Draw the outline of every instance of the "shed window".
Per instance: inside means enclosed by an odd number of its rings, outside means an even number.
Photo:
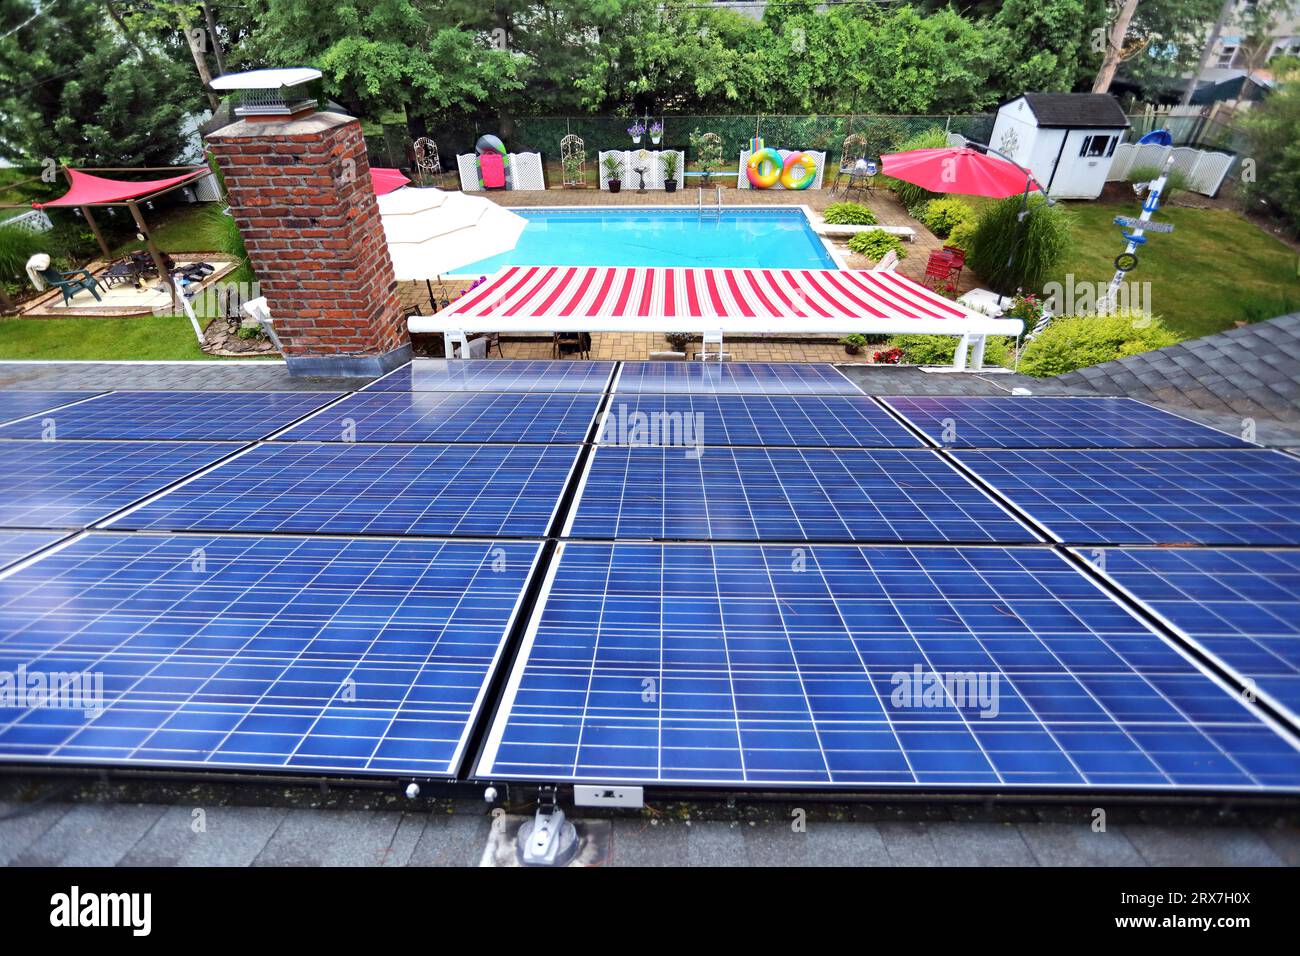
[[[1093,135],[1084,138],[1079,155],[1083,157],[1103,157],[1112,154],[1115,137],[1107,135]]]

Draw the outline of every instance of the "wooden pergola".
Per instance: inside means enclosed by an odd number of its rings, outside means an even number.
[[[86,221],[105,259],[111,261],[112,253],[92,212],[94,207],[126,207],[129,212],[161,278],[171,291],[173,306],[179,303],[179,295],[172,277],[167,271],[162,254],[153,239],[139,205],[195,183],[212,173],[207,165],[172,167],[111,167],[81,168],[61,167],[70,189],[62,197],[46,202],[14,203],[0,204],[0,209],[70,207],[78,209]],[[167,178],[142,181],[123,180],[97,175],[103,173],[161,173],[172,173]],[[42,180],[40,175],[12,184],[11,189]]]

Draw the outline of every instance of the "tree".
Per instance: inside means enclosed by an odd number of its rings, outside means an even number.
[[[39,15],[0,41],[0,154],[14,162],[30,164],[50,159],[94,166],[170,165],[179,159],[189,144],[183,132],[185,117],[201,108],[202,101],[195,83],[189,82],[174,39],[153,35],[130,38],[109,27],[95,33],[94,42],[86,42],[87,29],[105,14],[93,0],[62,0],[42,7]],[[37,10],[34,0],[0,0],[0,22],[18,25],[29,19]]]
[[[1100,60],[1100,35],[1105,33],[1106,3],[1102,0],[1006,0],[990,22],[1001,29],[1006,38],[1005,46],[993,75],[994,84],[1009,98],[1025,92],[1069,92],[1079,86]]]
[[[1290,223],[1293,229],[1300,231],[1300,142],[1295,135],[1300,126],[1300,72],[1286,74],[1277,89],[1246,112],[1242,125],[1249,145],[1244,172],[1255,179],[1244,182],[1248,195],[1273,207]]]

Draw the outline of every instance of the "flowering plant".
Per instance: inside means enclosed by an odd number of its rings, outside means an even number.
[[[663,127],[662,123],[658,121],[655,121],[650,124],[649,131],[651,136],[656,137],[660,136],[663,131]]]
[[[881,364],[899,364],[903,356],[903,350],[898,347],[891,347],[891,348],[874,352],[872,358],[874,363]]]
[[[633,123],[627,130],[627,133],[634,138],[638,138],[646,132],[645,126],[638,120]]]

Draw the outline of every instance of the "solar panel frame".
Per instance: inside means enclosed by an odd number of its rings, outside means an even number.
[[[579,458],[577,445],[511,445],[273,442],[251,447],[208,472],[119,515],[103,526],[119,530],[354,535],[533,538],[548,534]]]
[[[922,448],[927,446],[867,395],[767,395],[634,392],[614,395],[606,408],[596,435],[602,445],[676,445],[687,439],[697,443],[732,446],[804,447]]]
[[[860,396],[866,394],[835,366],[828,363],[792,363],[732,362],[728,363],[624,361],[612,389],[616,393],[648,392],[789,394],[836,394]]]
[[[91,390],[87,391],[43,390],[24,391],[20,390],[0,390],[0,425],[7,424],[57,409],[101,395],[102,391]]]
[[[1090,563],[1103,578],[1185,641],[1247,687],[1300,728],[1300,551],[1276,549],[1154,548],[1074,548],[1074,553]]]
[[[362,391],[476,391],[577,392],[604,393],[618,363],[611,361],[577,361],[482,359],[457,360],[435,359],[416,359],[363,386]]]
[[[1082,545],[1179,544],[1274,546],[1300,545],[1300,463],[1269,449],[1087,450],[1002,449],[985,451],[961,450],[947,453],[1061,543]]]
[[[938,446],[950,448],[1081,448],[1256,448],[1260,445],[1132,398],[1097,396],[879,396],[880,400]]]
[[[0,441],[0,474],[5,474],[7,483],[0,501],[0,528],[81,530],[205,469],[240,448],[240,443],[161,442],[59,441]]]
[[[57,531],[33,531],[0,529],[0,570],[19,563],[46,548],[67,537],[67,532]]]
[[[0,668],[101,675],[99,707],[73,709],[32,703],[0,709],[0,760],[47,765],[162,767],[446,778],[456,774],[541,551],[540,543],[299,537],[114,535],[94,532],[0,578]]]
[[[804,552],[808,567],[797,575],[783,546],[562,542],[548,571],[474,769],[475,778],[737,789],[920,789],[940,791],[1070,790],[1300,792],[1300,750],[1267,717],[1234,697],[1223,681],[1149,626],[1051,548],[815,545]],[[968,670],[981,658],[1013,693],[1000,728],[959,706],[937,714],[892,701],[892,678],[916,660],[940,674],[932,654],[947,656],[946,666]],[[958,559],[981,569],[976,584],[961,585],[957,602],[970,601],[970,616],[957,615],[977,645],[962,647],[936,628],[935,578],[905,594],[908,579],[892,573],[865,575],[853,568],[887,552],[934,562],[935,573],[953,574]],[[995,573],[1033,593],[1043,563],[1053,567],[1065,589],[1044,589],[1023,640],[1010,631],[999,640],[978,603]],[[768,590],[758,599],[743,588],[747,577],[768,575]],[[852,590],[853,598],[834,596],[823,562]],[[667,553],[708,552],[668,569]],[[1013,560],[1021,571],[998,570],[998,560]],[[898,624],[881,616],[883,594]],[[817,609],[825,591],[835,609]],[[1079,610],[1079,594],[1089,597],[1086,613]]]
[[[204,391],[157,391],[114,391],[62,408],[53,422],[55,437],[60,440],[168,441],[219,441],[246,442],[260,439],[320,409],[345,393],[300,391],[227,393]],[[30,418],[0,426],[0,439],[40,439],[48,433],[43,419]]]
[[[581,392],[473,392],[463,391],[357,392],[274,437],[276,441],[312,441],[548,444],[581,443],[587,439],[603,396]]]
[[[1041,543],[1040,536],[935,451],[927,449],[848,449],[709,446],[698,448],[601,445],[590,456],[562,534],[565,538],[666,540],[871,542],[928,541],[956,543]]]

